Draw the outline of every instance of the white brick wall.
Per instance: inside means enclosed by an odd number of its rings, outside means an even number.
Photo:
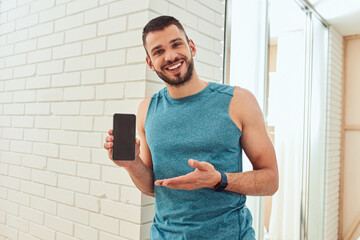
[[[109,160],[106,152],[102,147],[104,139],[112,125],[112,115],[116,112],[136,113],[138,105],[144,97],[150,96],[164,86],[162,82],[145,64],[145,55],[141,39],[142,28],[149,20],[161,14],[173,15],[183,23],[189,37],[193,39],[198,49],[195,61],[198,74],[202,79],[221,82],[223,22],[224,6],[221,0],[140,0],[135,4],[131,0],[0,0],[0,239],[42,239],[46,240],[103,239],[149,239],[149,231],[154,213],[154,199],[144,195],[136,188],[125,170],[118,167]]]

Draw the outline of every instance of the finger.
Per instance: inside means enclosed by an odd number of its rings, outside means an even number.
[[[157,182],[156,180],[154,184],[157,186],[162,186],[162,185],[164,181],[165,180],[157,180]]]
[[[170,179],[161,179],[163,180],[159,180],[155,181],[154,185],[155,184],[157,186],[172,187],[170,186],[171,184],[171,183]]]
[[[112,148],[108,148],[108,154],[110,159],[112,160]]]
[[[111,135],[112,136],[108,136],[105,138],[106,142],[112,142],[114,139],[115,138]]]
[[[173,189],[177,189],[190,190],[197,188],[196,187],[194,184],[194,182],[191,177],[187,175],[185,175],[173,178],[167,179],[157,180],[155,183],[156,186],[161,186]]]
[[[196,160],[192,159],[189,159],[188,163],[190,167],[199,169],[200,170],[208,170],[209,164],[210,163],[204,162],[200,162]]]
[[[108,132],[109,135],[113,135],[113,130],[111,128]]]
[[[155,181],[155,185],[157,186],[161,186],[175,189],[179,188],[178,185],[173,184],[170,179],[165,179],[163,180],[159,180]]]
[[[112,148],[113,144],[112,142],[108,142],[104,143],[104,148],[108,150],[110,148]]]
[[[194,182],[193,179],[190,174],[185,174],[187,175],[184,175],[168,179],[164,179],[163,183],[161,184],[164,186],[176,188],[181,188],[186,184],[190,184]]]
[[[169,187],[174,184],[173,178],[169,179],[164,179],[155,181],[155,185],[160,186],[164,186]]]
[[[135,143],[138,145],[140,145],[140,140],[137,138],[136,137]]]

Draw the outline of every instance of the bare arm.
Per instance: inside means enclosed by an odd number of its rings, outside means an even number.
[[[128,172],[134,183],[138,188],[143,193],[150,196],[154,196],[153,171],[152,160],[150,151],[146,141],[144,126],[145,120],[150,99],[146,98],[139,106],[137,116],[137,129],[140,137],[140,141],[136,139],[136,156],[134,161],[113,161],[117,165],[125,168]],[[112,154],[113,139],[112,130],[109,131],[109,136],[106,137],[106,143],[104,144],[104,148],[107,149],[109,157],[112,161]],[[140,143],[141,141],[141,152],[140,149]]]
[[[154,196],[153,170],[153,167],[151,153],[146,141],[145,130],[144,128],[146,116],[148,108],[151,98],[146,98],[139,106],[137,116],[137,129],[140,137],[141,143],[141,149],[139,157],[135,160],[131,168],[126,168],[130,175],[134,183],[138,188],[141,191],[145,194],[150,196]]]
[[[273,145],[267,133],[262,113],[258,104],[254,96],[248,91],[244,89],[236,88],[234,94],[230,107],[230,114],[236,123],[241,129],[243,134],[240,140],[243,149],[250,161],[253,167],[253,171],[237,173],[226,173],[228,178],[228,186],[226,190],[246,195],[272,195],[278,190],[278,171],[275,152]]]

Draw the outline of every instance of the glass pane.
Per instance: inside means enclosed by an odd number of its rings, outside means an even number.
[[[306,15],[294,1],[284,0],[271,0],[269,9],[270,19],[269,73],[268,84],[268,99],[267,97],[268,110],[266,118],[270,135],[274,143],[278,162],[280,182],[279,183],[279,189],[275,195],[271,197],[266,197],[265,204],[264,239],[290,239],[295,240],[300,238],[300,222],[302,175],[304,131],[305,71],[305,33]]]
[[[322,232],[324,210],[323,212],[324,194],[325,161],[326,119],[327,74],[327,29],[317,18],[313,18],[313,42],[312,65],[311,114],[310,118],[311,124],[310,146],[309,179],[309,209],[308,232],[308,239],[311,240],[323,239]]]
[[[230,60],[230,84],[240,86],[249,90],[255,95],[261,108],[263,107],[264,90],[264,86],[266,46],[266,33],[267,21],[266,17],[267,7],[267,1],[261,0],[254,0],[252,1],[242,0],[231,1],[231,43],[228,49],[231,49]]]
[[[226,32],[231,34],[230,40],[226,47],[229,61],[226,67],[227,77],[229,84],[248,89],[254,94],[262,110],[264,106],[264,87],[266,71],[266,67],[267,17],[267,0],[254,0],[250,1],[246,0],[228,0],[227,20],[231,27]],[[256,234],[256,239],[259,239],[262,234],[263,218],[258,217],[264,212],[261,209],[261,197],[256,197],[248,196],[246,204],[252,213],[253,219],[253,224]],[[252,166],[244,153],[243,153],[243,171],[247,171],[252,170]]]

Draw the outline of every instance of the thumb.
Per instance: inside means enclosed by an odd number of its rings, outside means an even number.
[[[188,159],[190,160],[188,162],[190,167],[199,169],[200,170],[207,170],[208,168],[208,163],[206,162],[200,162],[196,160],[192,159]]]

